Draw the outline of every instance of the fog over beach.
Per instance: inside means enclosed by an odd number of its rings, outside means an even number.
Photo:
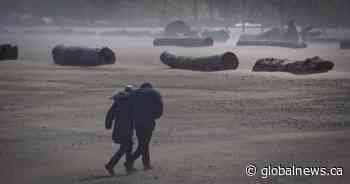
[[[106,13],[96,9],[113,6],[104,1],[94,7],[86,1],[82,1],[91,12],[87,18],[67,8],[67,18],[62,20],[66,32],[61,33],[63,26],[53,22],[57,16],[46,11],[40,11],[19,0],[14,3],[6,3],[14,13],[1,22],[0,45],[8,43],[18,46],[18,60],[0,60],[0,183],[76,183],[80,184],[91,183],[97,184],[108,183],[164,183],[177,184],[218,183],[222,184],[241,183],[301,183],[330,183],[345,184],[350,181],[350,156],[349,152],[350,130],[350,50],[340,48],[340,41],[350,39],[350,28],[345,24],[346,13],[337,14],[339,22],[332,24],[336,19],[329,14],[329,21],[315,13],[311,18],[294,16],[288,8],[285,21],[293,17],[298,31],[316,20],[325,19],[314,24],[314,28],[322,31],[322,39],[304,39],[308,47],[299,49],[271,46],[236,46],[242,35],[259,35],[274,27],[280,27],[280,17],[261,28],[262,22],[253,18],[254,0],[246,5],[247,14],[246,19],[239,16],[243,8],[230,4],[231,9],[225,10],[225,1],[217,1],[210,14],[210,4],[198,0],[198,15],[193,14],[194,5],[186,7],[186,2],[168,2],[166,18],[160,19],[158,15],[164,6],[163,1],[156,0],[154,14],[149,14],[153,3],[139,2],[134,8],[134,17],[127,21],[126,12],[109,13],[113,8],[105,9]],[[117,90],[122,90],[127,83],[138,86],[144,82],[151,82],[162,95],[164,102],[164,114],[158,121],[151,143],[151,157],[154,169],[146,172],[141,169],[128,176],[123,167],[124,157],[115,168],[116,176],[109,176],[104,167],[105,162],[114,154],[119,145],[112,145],[111,132],[105,129],[104,124],[106,113],[113,101],[108,98]],[[214,41],[214,45],[202,47],[154,46],[154,39],[163,36],[165,25],[175,20],[184,20],[194,31],[213,30],[226,30],[230,38],[224,42]],[[211,72],[195,71],[171,68],[161,62],[160,56],[165,50],[180,56],[201,57],[233,52],[239,59],[238,69]],[[109,47],[115,54],[115,64],[96,66],[63,66],[54,63],[52,49],[59,44],[91,48]],[[255,72],[251,69],[259,58],[277,58],[301,61],[315,56],[334,63],[334,67],[329,72],[300,75],[283,72]],[[260,172],[255,176],[247,176],[246,168],[251,163],[259,169],[269,166],[332,167],[343,168],[342,176],[270,176],[263,179]],[[326,6],[344,12],[350,5],[344,1],[336,1],[340,4]],[[278,15],[279,9],[266,3],[266,11],[271,9],[276,12],[264,16]],[[38,17],[48,17],[46,24],[33,22]],[[151,25],[142,25],[140,10],[145,11],[143,20]],[[25,25],[22,21],[23,15],[32,15]],[[245,29],[239,24],[242,20],[250,22]],[[142,161],[136,161],[135,168],[142,168]],[[304,13],[303,5],[299,4],[296,9]],[[205,21],[212,16],[218,21]],[[184,15],[176,14],[175,10],[182,11]],[[114,6],[122,9],[116,0]],[[182,34],[175,38],[188,38]],[[106,33],[126,35],[102,35]],[[94,20],[94,16],[103,20]],[[242,1],[231,1],[238,4]],[[76,6],[71,7],[77,11]]]

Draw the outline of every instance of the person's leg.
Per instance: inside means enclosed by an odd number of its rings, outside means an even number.
[[[127,158],[127,160],[124,165],[128,173],[132,172],[134,169],[133,170],[133,165],[135,161],[136,160],[140,157],[143,152],[144,146],[144,139],[145,141],[144,135],[142,131],[136,131],[136,135],[138,140],[138,144],[137,148],[134,153]]]
[[[115,174],[113,168],[114,170],[115,165],[119,162],[120,159],[126,151],[128,147],[127,145],[123,144],[121,144],[119,150],[114,154],[110,160],[105,166],[106,170],[110,173],[109,174],[113,175]]]
[[[126,147],[125,158],[126,162],[128,159],[129,161],[132,155],[133,145],[133,144],[134,143],[129,143],[127,149]]]
[[[142,159],[144,167],[144,170],[147,170],[152,169],[150,158],[150,155],[149,146],[152,136],[153,131],[152,133],[152,131],[148,131],[146,136],[145,137],[145,141],[143,147]]]
[[[133,164],[135,160],[136,160],[140,157],[143,152],[144,138],[142,137],[138,137],[138,146],[134,153],[130,156],[130,158],[128,162],[132,163]]]
[[[131,145],[130,143],[126,149],[125,157],[125,161],[126,160],[124,164],[124,168],[125,167],[128,174],[130,174],[135,171],[137,170],[133,167],[133,163],[135,159],[133,156],[132,151],[133,147],[133,143],[131,143]],[[137,151],[136,149],[135,154]]]

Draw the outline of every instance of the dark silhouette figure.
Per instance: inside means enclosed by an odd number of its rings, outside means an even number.
[[[156,124],[155,120],[160,118],[163,112],[163,105],[162,98],[160,94],[157,90],[153,89],[152,85],[149,83],[143,83],[140,88],[132,92],[133,108],[133,120],[137,138],[138,140],[138,146],[136,150],[133,154],[127,161],[125,164],[128,173],[132,172],[134,162],[142,155],[142,159],[145,170],[152,169],[151,160],[150,162],[149,144],[152,138],[152,134]]]
[[[115,143],[120,144],[119,150],[114,154],[110,160],[105,166],[106,170],[112,175],[114,175],[114,168],[124,154],[126,155],[126,160],[130,159],[132,152],[132,147],[133,143],[132,139],[133,135],[132,110],[132,102],[130,92],[121,92],[113,97],[114,101],[112,106],[107,113],[106,118],[105,125],[106,129],[111,129],[114,122],[113,134],[112,132],[112,138]]]

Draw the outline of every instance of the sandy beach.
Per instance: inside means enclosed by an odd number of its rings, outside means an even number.
[[[310,43],[307,49],[293,49],[273,47],[235,47],[235,37],[227,43],[201,48],[153,47],[151,38],[102,37],[98,36],[36,36],[0,35],[0,41],[16,43],[20,49],[20,58],[16,61],[0,61],[0,173],[1,183],[11,184],[16,183],[79,183],[110,184],[114,183],[171,184],[213,184],[288,183],[313,184],[328,183],[345,184],[350,182],[350,51],[340,49],[337,43],[322,44]],[[112,102],[108,98],[117,89],[122,89],[125,84],[139,85],[146,81],[151,82],[162,93],[165,104],[164,116],[158,121],[151,146],[151,158],[154,166],[153,170],[144,172],[140,160],[135,164],[139,171],[131,175],[126,175],[121,161],[116,168],[117,177],[109,177],[103,166],[116,149],[111,140],[111,132],[104,129],[104,116]],[[215,72],[199,72],[171,69],[161,63],[159,59],[160,53],[166,50],[189,56],[203,56],[231,51],[237,54],[240,64],[238,70]],[[109,46],[116,52],[117,64],[95,67],[68,67],[54,65],[51,56],[51,50],[56,44],[79,45],[92,47]],[[315,56],[335,62],[335,68],[328,73],[309,75],[296,75],[284,73],[255,73],[250,70],[258,58],[275,57],[299,60]],[[302,167],[343,167],[343,176],[282,176],[263,179],[258,175],[252,177],[246,176],[245,169],[248,164],[253,164],[260,168],[272,165],[296,165]]]

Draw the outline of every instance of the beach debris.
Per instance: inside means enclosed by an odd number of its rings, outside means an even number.
[[[18,46],[9,44],[2,44],[4,45],[0,45],[0,60],[17,60],[18,58]]]
[[[155,38],[153,42],[154,46],[171,46],[188,47],[200,47],[213,46],[214,42],[212,38],[204,38],[186,37],[180,37],[176,38]]]
[[[53,59],[55,64],[64,65],[69,65],[88,66],[92,66],[110,64],[114,64],[116,60],[115,54],[114,53],[111,49],[107,47],[99,48],[91,48],[72,46],[56,45],[52,51],[52,53]]]
[[[172,68],[183,69],[199,71],[212,71],[229,70],[233,70],[238,68],[239,62],[237,57],[234,53],[230,52],[225,52],[224,54],[204,57],[194,57],[178,56],[174,54],[167,51],[166,51],[161,54],[160,59],[163,63],[171,67]]]
[[[324,60],[317,56],[314,57],[305,59],[306,60],[300,61],[291,61],[286,59],[270,58],[266,58],[257,60],[252,70],[256,72],[288,72],[294,74],[310,74],[327,72],[333,69],[334,67],[334,63],[330,61]]]
[[[346,39],[348,40],[342,40],[340,43],[340,48],[343,49],[350,49],[350,39]]]

